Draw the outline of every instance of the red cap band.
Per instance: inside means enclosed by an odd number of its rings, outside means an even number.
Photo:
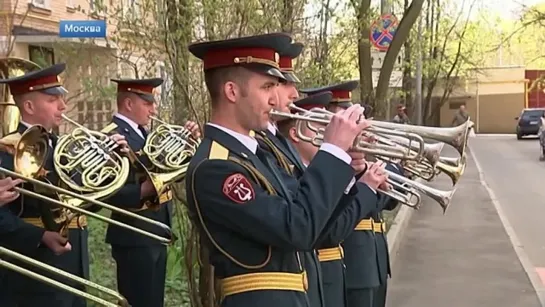
[[[12,95],[18,95],[25,94],[30,92],[53,87],[59,86],[61,85],[58,79],[58,75],[51,75],[49,76],[45,76],[41,78],[22,81],[20,82],[14,82],[9,84],[10,91]]]
[[[154,94],[154,87],[149,85],[144,84],[126,83],[118,83],[117,90],[119,92],[133,92],[141,94]]]
[[[213,50],[207,53],[203,58],[204,66],[204,70],[221,67],[232,66],[235,64],[250,64],[252,63],[263,64],[278,68],[279,55],[274,49],[264,48],[235,48],[233,49],[227,49]]]

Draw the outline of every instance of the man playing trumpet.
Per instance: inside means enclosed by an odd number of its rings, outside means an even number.
[[[343,243],[345,253],[347,300],[347,307],[381,307],[385,306],[387,280],[390,274],[390,267],[388,249],[385,233],[385,226],[381,210],[393,210],[399,203],[388,197],[382,196],[378,206],[356,225],[353,233]],[[318,88],[300,90],[301,92],[312,95],[331,91],[333,96],[329,103],[328,109],[333,112],[339,112],[352,105],[351,92],[358,87],[358,81],[348,81]],[[403,175],[403,169],[400,165],[387,163],[386,169],[392,172]],[[372,136],[367,139],[368,142],[375,142]]]
[[[190,46],[191,53],[203,60],[206,82],[212,101],[211,123],[205,127],[205,137],[190,164],[186,182],[190,210],[210,251],[210,263],[215,267],[215,275],[222,288],[221,306],[308,306],[306,292],[308,286],[299,251],[311,250],[331,217],[340,198],[345,197],[345,189],[355,175],[354,167],[350,165],[352,159],[346,152],[366,124],[363,120],[358,122],[363,110],[356,106],[334,116],[325,131],[323,144],[300,178],[297,186],[287,187],[269,153],[265,152],[250,135],[250,131],[267,130],[271,111],[278,103],[278,79],[286,79],[279,69],[276,51],[289,47],[292,38],[284,34],[265,35],[194,44]]]
[[[317,242],[316,246],[322,273],[322,282],[324,298],[324,306],[346,306],[345,293],[345,280],[344,253],[340,243],[351,234],[359,221],[378,208],[380,196],[375,194],[380,185],[384,189],[387,176],[384,171],[382,162],[374,163],[369,163],[362,158],[365,154],[352,152],[351,156],[363,166],[363,174],[355,185],[358,191],[358,197],[351,203],[338,205],[336,210],[338,214],[331,218],[321,237]],[[304,139],[316,138],[317,128],[322,128],[320,124],[310,123],[315,127],[311,130],[306,123],[298,127],[296,120],[287,119],[278,122],[279,131],[286,136],[299,153],[305,165],[313,158],[317,151],[317,147]],[[323,92],[299,100],[293,103],[300,109],[313,110],[327,107],[333,95],[329,92]],[[364,193],[367,189],[371,189],[368,193]]]

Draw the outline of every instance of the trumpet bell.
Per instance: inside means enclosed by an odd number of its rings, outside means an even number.
[[[400,124],[381,121],[371,120],[372,125],[383,128],[414,133],[419,135],[424,138],[432,139],[441,142],[445,143],[453,147],[462,155],[464,154],[468,139],[471,121],[468,119],[465,123],[455,127],[444,128],[420,126]]]
[[[466,164],[466,160],[465,155],[460,158],[455,160],[459,160],[459,163],[457,165],[453,165],[446,163],[441,162],[441,161],[436,164],[436,168],[447,175],[452,181],[453,185],[456,185],[463,174],[465,170]]]
[[[425,185],[419,182],[408,179],[401,175],[397,174],[393,172],[387,171],[389,178],[398,182],[405,186],[423,194],[431,198],[439,204],[443,210],[443,213],[445,213],[451,202],[453,195],[455,194],[456,188],[449,191],[445,191],[433,188]],[[404,200],[400,200],[401,202],[405,204]]]

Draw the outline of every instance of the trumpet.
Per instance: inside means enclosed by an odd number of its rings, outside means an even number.
[[[128,307],[130,306],[126,299],[120,294],[103,286],[96,284],[85,279],[61,270],[57,268],[35,260],[31,258],[15,252],[3,247],[0,247],[0,256],[9,257],[46,271],[71,280],[87,287],[108,295],[112,297],[116,300],[116,304],[101,298],[67,285],[48,277],[44,276],[25,268],[16,265],[4,259],[0,258],[0,266],[31,278],[45,283],[52,286],[71,293],[78,296],[101,305],[101,306],[114,307]]]
[[[416,160],[421,158],[424,147],[424,139],[415,133],[409,133],[376,127],[373,126],[366,129],[360,136],[356,138],[351,148],[353,150],[363,152],[372,155],[379,155],[408,160]],[[309,123],[316,123],[325,125],[329,124],[331,118],[334,114],[332,112],[318,108],[314,108],[309,111],[297,107],[292,104],[289,107],[297,111],[304,110],[305,114],[294,114],[282,112],[274,110],[269,111],[271,116],[293,119],[297,120],[297,134],[303,141],[310,142],[316,146],[320,146],[323,142],[323,133],[326,128],[317,128]],[[414,142],[418,145],[418,150],[412,152],[394,145],[378,144],[372,143],[365,140],[366,133],[371,133],[385,135],[393,135],[407,138]],[[303,124],[317,134],[313,137],[307,137],[303,132]]]
[[[394,124],[394,126],[382,125],[383,122],[379,122],[375,120],[371,120],[371,127],[364,130],[379,135],[397,136],[411,138],[416,134],[418,142],[418,155],[411,156],[406,154],[400,155],[398,146],[390,146],[385,150],[361,150],[363,146],[359,146],[359,137],[352,149],[360,150],[376,157],[383,157],[404,160],[411,160],[406,157],[416,158],[415,161],[422,161],[425,144],[423,137],[441,141],[455,147],[459,152],[464,153],[467,140],[468,132],[467,123],[458,127],[450,128],[438,128],[414,126],[398,124]],[[399,187],[396,182],[411,190],[411,194],[416,191],[424,194],[437,201],[445,213],[456,190],[444,191],[432,188],[418,182],[411,180],[392,172],[387,171],[389,176],[388,183]],[[319,123],[325,125],[329,124],[333,113],[317,108],[312,109],[309,111],[297,107],[289,106],[294,110],[304,112],[303,114],[293,114],[271,110],[271,116],[281,117],[298,120],[297,125],[307,124],[309,122]],[[406,194],[389,191],[379,190],[383,194],[389,196],[403,204],[417,209],[417,207]],[[317,134],[315,139],[319,141],[312,142],[313,138],[305,137],[301,137],[301,132],[298,128],[298,136],[304,141],[310,141],[313,145],[318,146],[323,139],[323,132],[326,129],[311,129]],[[417,202],[421,201],[418,197]]]
[[[142,151],[151,163],[154,170],[145,165],[141,162],[133,151],[130,152],[131,160],[137,164],[144,171],[154,186],[157,195],[161,195],[170,184],[183,178],[187,171],[191,157],[195,154],[201,140],[192,138],[190,131],[183,126],[173,125],[167,123],[155,117],[150,117],[151,119],[160,123],[158,127],[152,130],[148,136]]]
[[[13,188],[19,193],[51,203],[71,212],[61,211],[63,217],[55,219],[51,216],[41,216],[47,219],[46,224],[54,224],[62,234],[66,237],[67,226],[72,218],[76,216],[73,212],[84,214],[105,222],[136,232],[154,239],[164,244],[171,244],[173,235],[171,230],[167,225],[105,203],[96,199],[115,193],[124,184],[129,172],[129,163],[127,158],[119,156],[112,151],[117,145],[106,136],[80,127],[72,132],[59,138],[54,155],[55,159],[54,164],[62,183],[81,193],[88,192],[86,196],[34,178],[44,177],[46,172],[43,167],[48,153],[48,134],[42,126],[35,125],[25,131],[22,135],[12,134],[0,140],[0,150],[11,152],[14,156],[14,172],[0,166],[0,174],[14,178],[18,178],[34,185],[35,189],[39,188],[58,193],[58,200],[24,188],[18,187]],[[120,222],[82,208],[83,203],[95,205],[156,225],[165,231],[167,238],[143,230]],[[74,171],[81,171],[83,186],[79,187],[72,178],[72,176],[60,173]],[[112,181],[104,187],[108,180]],[[102,137],[102,141],[97,140]]]
[[[393,172],[386,170],[389,177],[389,182],[394,182],[396,181],[410,187],[418,192],[422,193],[436,201],[442,208],[444,213],[445,213],[457,188],[456,187],[449,191],[444,191],[429,187],[419,182],[408,179],[403,176]],[[412,207],[416,209],[419,207],[417,206],[411,205],[411,203],[406,202],[406,199],[400,198],[396,195],[397,193],[390,194],[389,191],[382,191],[382,193],[393,198],[397,200],[401,203]],[[414,191],[411,193],[416,194]]]

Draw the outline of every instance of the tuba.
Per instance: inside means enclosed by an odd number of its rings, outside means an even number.
[[[1,127],[0,137],[16,131],[20,118],[20,114],[19,110],[15,105],[9,90],[9,86],[2,84],[0,87],[0,105]],[[6,79],[23,75],[29,72],[41,69],[41,67],[35,63],[21,58],[12,57],[0,58],[0,79]]]

